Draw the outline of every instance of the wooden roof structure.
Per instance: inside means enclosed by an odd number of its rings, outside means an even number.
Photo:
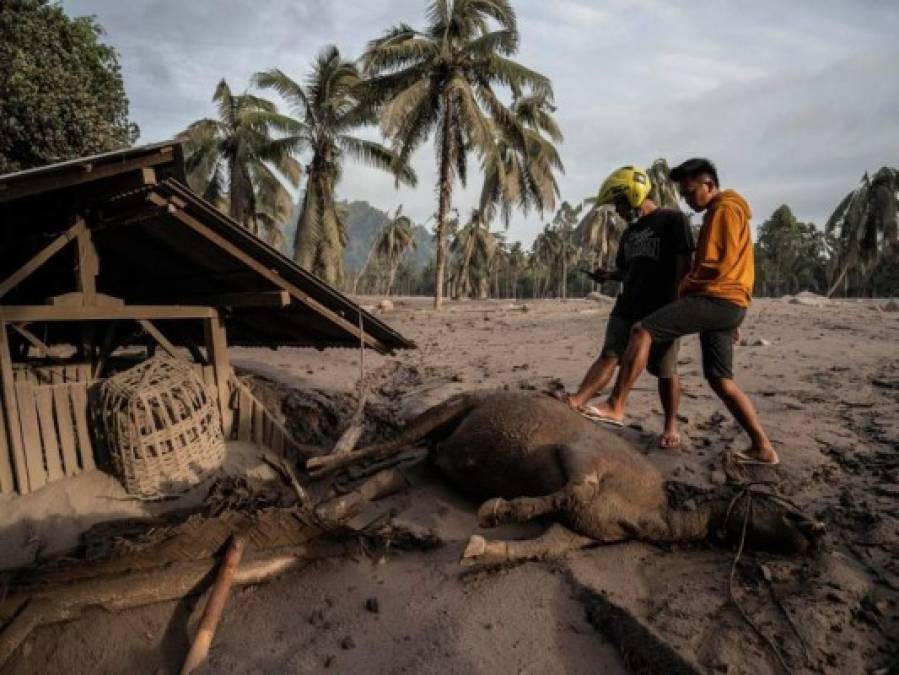
[[[81,331],[74,323],[120,319],[160,320],[156,330],[172,345],[187,346],[203,342],[202,328],[195,322],[164,321],[216,313],[223,319],[230,345],[271,346],[354,347],[360,344],[360,332],[367,346],[383,353],[415,346],[412,342],[239,225],[186,187],[181,144],[167,141],[0,176],[0,320],[11,326],[41,325],[40,342],[77,344]]]

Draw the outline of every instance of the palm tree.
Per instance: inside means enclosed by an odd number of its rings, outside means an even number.
[[[565,200],[560,206],[554,218],[553,222],[558,240],[558,261],[560,268],[560,295],[563,300],[567,299],[567,282],[568,266],[578,259],[578,249],[575,243],[575,227],[583,205],[581,204],[574,208]]]
[[[381,119],[382,132],[390,139],[402,162],[434,132],[438,163],[438,191],[435,308],[442,305],[448,241],[447,216],[451,208],[453,186],[456,179],[465,185],[468,153],[474,150],[482,159],[494,152],[496,125],[519,146],[525,146],[524,129],[498,97],[494,88],[502,84],[518,94],[527,87],[551,100],[551,87],[547,78],[507,58],[517,51],[519,39],[515,14],[508,0],[433,0],[428,6],[427,25],[422,32],[401,24],[369,43],[363,58],[366,73],[370,76],[371,99],[385,103]]]
[[[871,179],[866,172],[859,186],[844,198],[825,225],[825,233],[835,238],[837,245],[833,281],[827,295],[831,296],[841,284],[849,291],[849,274],[855,276],[854,285],[857,292],[870,292],[870,281],[882,261],[899,251],[899,221],[896,216],[899,211],[899,170],[883,166]]]
[[[586,253],[591,267],[600,267],[611,268],[614,264],[620,239],[626,227],[626,223],[618,215],[613,205],[605,205],[597,206],[594,198],[589,198],[582,204],[591,206],[578,225],[575,232],[575,239]]]
[[[552,273],[562,249],[562,243],[557,231],[549,224],[545,224],[543,230],[536,236],[532,246],[532,264],[536,273],[535,286],[535,297],[546,297],[550,284]],[[542,284],[539,283],[542,276]]]
[[[364,97],[363,79],[358,68],[353,62],[342,59],[336,46],[328,46],[321,51],[305,84],[300,84],[277,69],[255,74],[254,81],[258,87],[273,89],[290,103],[294,116],[292,131],[311,149],[312,157],[306,168],[307,180],[294,241],[294,258],[303,267],[317,274],[331,284],[339,283],[343,275],[343,252],[347,239],[345,225],[336,205],[335,189],[341,177],[343,162],[346,155],[374,167],[393,172],[398,180],[410,185],[416,185],[415,173],[389,149],[381,144],[352,135],[353,130],[375,121],[375,110]]]
[[[218,106],[218,119],[203,118],[193,123],[177,137],[184,142],[188,183],[192,190],[227,212],[232,218],[257,235],[266,229],[270,241],[276,238],[284,211],[284,205],[292,199],[284,181],[295,188],[300,180],[300,165],[293,156],[302,146],[304,140],[290,133],[293,129],[292,120],[278,113],[274,103],[249,94],[234,95],[224,78],[217,86],[212,99]],[[273,133],[282,133],[280,137],[274,138]]]
[[[507,267],[510,279],[510,294],[513,300],[518,297],[518,289],[519,277],[522,271],[526,269],[528,262],[527,253],[523,250],[521,242],[516,241],[510,247],[507,258]]]
[[[458,297],[469,296],[476,282],[479,298],[484,298],[488,295],[490,265],[499,245],[500,240],[496,233],[490,232],[488,225],[482,219],[479,211],[474,209],[468,223],[456,231],[451,248],[456,262],[453,276],[455,282],[453,296]]]
[[[655,160],[647,171],[652,186],[652,190],[648,196],[658,207],[679,210],[679,199],[676,185],[670,178],[670,171],[667,162],[663,157]]]
[[[391,296],[397,269],[402,258],[407,252],[416,249],[416,244],[414,238],[414,226],[411,220],[406,216],[401,214],[401,206],[392,219],[387,222],[379,234],[373,246],[377,256],[386,266],[388,275],[387,280],[386,295]]]
[[[551,114],[555,110],[545,92],[518,97],[513,100],[510,111],[524,135],[523,145],[519,138],[509,136],[507,128],[491,121],[495,143],[492,151],[483,160],[484,179],[480,199],[480,210],[487,222],[492,222],[498,208],[501,212],[504,226],[508,229],[512,208],[517,207],[527,214],[532,205],[542,214],[545,209],[554,210],[559,191],[554,171],[564,172],[564,167],[553,143],[562,141],[562,134]]]

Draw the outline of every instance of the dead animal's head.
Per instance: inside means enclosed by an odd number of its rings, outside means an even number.
[[[745,491],[738,494],[729,501],[719,523],[718,535],[736,546],[742,540],[745,526],[745,544],[747,548],[789,555],[796,555],[815,550],[820,546],[825,532],[824,524],[805,515],[797,509],[781,500],[761,493]]]

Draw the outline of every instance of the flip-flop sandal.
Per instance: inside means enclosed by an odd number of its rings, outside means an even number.
[[[607,417],[601,414],[599,410],[594,406],[587,405],[577,411],[584,417],[592,421],[601,423],[616,427],[624,427],[624,422]]]
[[[780,459],[773,462],[755,459],[747,455],[741,451],[735,451],[733,454],[738,465],[749,466],[776,466],[780,464]]]

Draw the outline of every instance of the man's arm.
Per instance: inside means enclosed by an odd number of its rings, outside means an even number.
[[[608,281],[623,281],[624,277],[624,272],[620,269],[610,270],[606,269],[598,268],[589,273],[589,275],[595,282],[602,283]]]

